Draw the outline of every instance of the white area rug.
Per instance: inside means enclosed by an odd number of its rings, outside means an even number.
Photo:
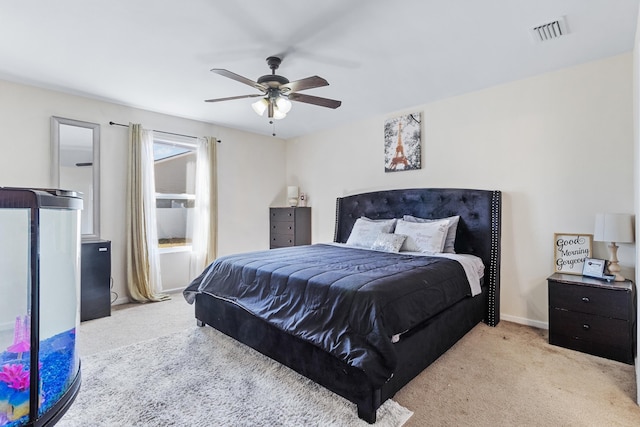
[[[209,327],[197,328],[192,329],[82,358],[82,386],[74,403],[57,425],[61,427],[142,426],[365,426],[370,425],[358,418],[355,405],[289,369]],[[378,409],[376,426],[401,426],[411,417],[412,412],[389,399]]]

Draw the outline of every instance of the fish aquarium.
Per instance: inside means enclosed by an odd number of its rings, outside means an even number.
[[[77,350],[76,332],[79,325],[80,277],[80,214],[82,200],[79,194],[63,190],[6,188],[0,188],[0,427],[54,425],[71,405],[80,388],[80,360]]]

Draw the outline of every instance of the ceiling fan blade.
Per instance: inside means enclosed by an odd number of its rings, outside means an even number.
[[[255,81],[249,79],[240,75],[236,74],[225,69],[211,69],[210,71],[223,76],[245,84],[251,86],[264,92],[265,92],[269,89],[267,87]]]
[[[336,109],[341,105],[341,101],[325,98],[308,95],[296,93],[292,93],[288,95],[289,100],[300,102]]]
[[[245,95],[229,97],[224,98],[210,99],[205,100],[205,102],[216,102],[232,100],[239,99],[251,98],[256,97],[261,97],[265,95],[263,94],[253,94],[251,95]]]
[[[291,82],[280,86],[280,90],[287,89],[291,92],[295,92],[308,89],[326,86],[330,85],[325,79],[317,76],[310,77]]]

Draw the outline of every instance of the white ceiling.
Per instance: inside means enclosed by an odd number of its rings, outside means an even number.
[[[273,132],[267,118],[257,116],[249,106],[254,99],[235,100],[222,103],[204,103],[204,99],[259,93],[256,89],[210,72],[210,68],[224,68],[253,80],[270,72],[264,59],[268,56],[285,54],[279,73],[292,81],[318,74],[329,82],[330,86],[308,90],[301,93],[342,100],[342,106],[335,110],[295,102],[286,119],[275,122],[278,137],[291,138],[377,115],[383,115],[464,93],[633,50],[639,0],[325,0],[321,1],[287,0],[93,0],[2,0],[0,7],[0,78],[268,135]],[[564,16],[570,33],[550,42],[533,43],[529,29]]]

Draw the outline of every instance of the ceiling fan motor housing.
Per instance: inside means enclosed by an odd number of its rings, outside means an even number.
[[[273,88],[277,88],[282,85],[288,84],[289,80],[285,77],[274,74],[269,75],[265,75],[258,78],[257,83],[268,86]]]

